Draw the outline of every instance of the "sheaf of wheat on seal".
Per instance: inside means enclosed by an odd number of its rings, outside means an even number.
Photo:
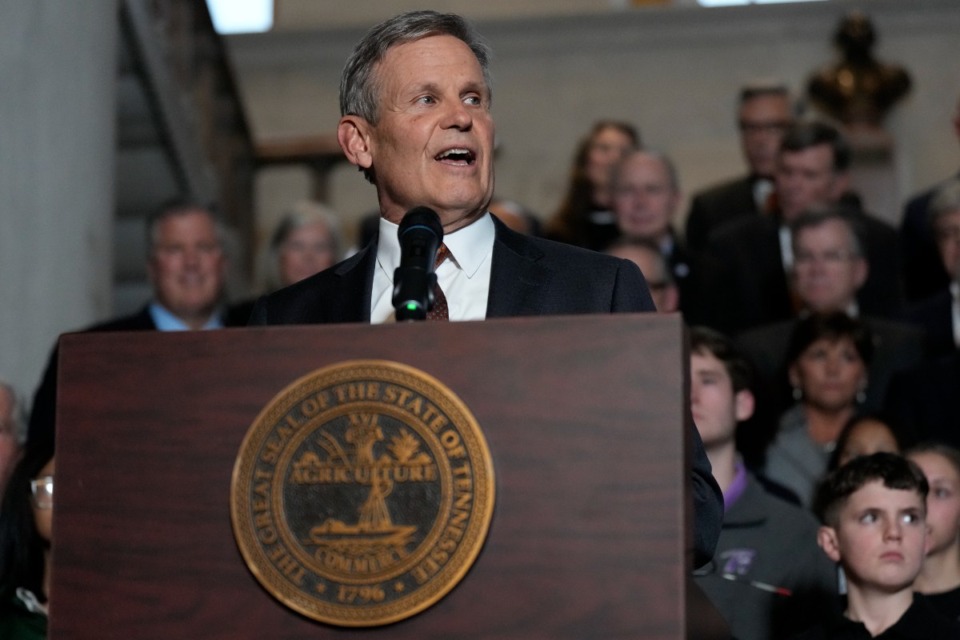
[[[400,363],[378,360],[353,360],[326,367],[298,379],[272,399],[248,429],[234,467],[231,491],[231,514],[236,542],[250,571],[268,592],[288,607],[314,620],[341,626],[374,626],[398,621],[425,610],[450,592],[469,570],[482,548],[493,514],[495,490],[492,460],[480,427],[468,408],[450,389],[426,373]]]

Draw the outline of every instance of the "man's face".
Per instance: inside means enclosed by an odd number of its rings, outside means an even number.
[[[792,122],[793,118],[788,98],[786,96],[770,94],[756,96],[742,103],[739,110],[739,125],[743,153],[752,173],[764,177],[773,177],[776,167],[776,163],[779,147],[785,132]]]
[[[148,268],[156,299],[171,312],[189,324],[198,322],[200,327],[210,317],[220,300],[225,277],[226,262],[218,236],[215,224],[211,217],[203,210],[188,210],[162,219],[155,228],[154,242]]]
[[[0,495],[19,456],[20,448],[18,441],[17,427],[14,414],[14,399],[5,387],[0,387]]]
[[[671,220],[680,196],[671,183],[669,174],[661,159],[645,154],[635,154],[628,157],[618,169],[618,176],[614,187],[612,204],[619,228],[624,237],[644,239],[660,242],[669,232]]]
[[[835,173],[833,167],[833,152],[830,144],[821,144],[797,151],[784,151],[779,154],[775,181],[778,201],[784,220],[789,223],[796,219],[802,212],[813,207],[836,203],[847,187],[848,177],[846,173]]]
[[[353,122],[364,138],[366,145],[362,153],[354,154],[359,166],[373,167],[382,216],[398,224],[405,213],[415,206],[426,206],[436,210],[447,233],[467,225],[483,213],[492,196],[494,185],[493,162],[494,124],[490,110],[490,92],[477,59],[465,42],[442,34],[391,47],[373,73],[379,86],[378,121],[375,125],[349,115],[341,120],[341,128]]]
[[[940,215],[934,223],[934,234],[943,265],[946,270],[954,280],[960,280],[960,210],[943,215]]]
[[[856,293],[863,284],[867,275],[867,261],[854,252],[854,243],[849,227],[839,220],[828,220],[818,225],[806,227],[798,231],[794,239],[794,282],[797,295],[810,311],[821,313],[836,311],[846,311],[855,299]]]
[[[724,364],[709,351],[691,354],[691,408],[694,421],[705,447],[710,448],[733,442],[737,422],[749,418],[753,410],[752,396],[749,391],[734,392],[732,381]]]
[[[893,593],[908,588],[919,573],[924,556],[926,540],[926,527],[923,501],[917,491],[886,488],[879,479],[866,484],[851,495],[840,511],[836,527],[822,526],[817,537],[821,547],[834,562],[839,562],[842,556],[845,574],[850,583],[862,589],[880,590],[886,593]]]

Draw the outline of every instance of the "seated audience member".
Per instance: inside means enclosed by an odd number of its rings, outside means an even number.
[[[794,122],[794,112],[788,90],[784,85],[767,83],[744,86],[739,94],[738,123],[742,153],[748,167],[748,174],[707,188],[693,195],[686,223],[685,240],[690,251],[697,255],[705,250],[709,234],[722,224],[734,218],[767,213],[774,186],[773,182],[779,148],[784,134]]]
[[[48,441],[27,446],[23,457],[14,470],[0,506],[0,638],[15,640],[40,640],[46,637],[48,616],[50,607],[48,600],[51,564],[53,488],[54,462],[52,444]]]
[[[826,471],[830,455],[844,426],[856,412],[867,382],[867,368],[873,352],[872,339],[861,323],[841,312],[827,315],[812,315],[799,322],[791,338],[787,354],[789,378],[794,390],[795,404],[782,415],[777,433],[766,454],[764,475],[794,491],[805,506],[810,506],[816,484]]]
[[[0,496],[2,496],[5,485],[20,455],[25,433],[20,409],[16,393],[11,385],[0,379]]]
[[[638,266],[643,274],[658,312],[674,312],[679,310],[679,291],[673,279],[667,263],[658,245],[651,241],[638,239],[621,239],[614,242],[605,252],[610,255],[632,261]]]
[[[310,201],[301,201],[294,204],[282,218],[274,230],[266,256],[266,290],[271,291],[290,285],[327,268],[340,261],[342,254],[342,236],[337,215],[322,203]]]
[[[760,640],[781,638],[800,627],[811,610],[830,605],[837,593],[837,571],[816,545],[817,522],[808,511],[771,495],[746,468],[735,447],[735,434],[738,424],[750,418],[755,408],[750,365],[724,336],[708,328],[696,327],[690,331],[691,410],[724,498],[723,526],[715,554],[710,564],[695,573],[695,580],[729,623],[732,635],[739,640]]]
[[[245,326],[248,315],[231,313],[224,303],[224,288],[226,273],[226,259],[223,248],[224,230],[218,217],[210,208],[186,201],[172,201],[163,205],[147,220],[147,236],[149,251],[147,258],[148,275],[153,289],[153,299],[135,314],[92,326],[85,331],[168,331],[214,329],[226,326]],[[55,347],[34,397],[27,440],[54,437],[57,366],[57,350]]]
[[[900,447],[893,429],[886,421],[877,415],[871,414],[853,415],[844,427],[837,439],[835,447],[828,463],[828,471],[832,471],[855,458],[879,452],[900,453]]]
[[[936,191],[929,205],[929,224],[936,247],[936,253],[944,270],[949,275],[949,281],[941,290],[925,300],[917,302],[905,311],[905,319],[920,326],[926,331],[929,352],[934,356],[946,355],[960,348],[960,177],[947,182]]]
[[[635,127],[627,123],[613,120],[601,120],[594,124],[590,132],[578,145],[571,174],[564,198],[558,210],[547,223],[545,231],[548,238],[595,250],[601,250],[618,236],[616,222],[611,211],[610,176],[613,165],[629,152],[641,148],[640,136]]]
[[[927,498],[928,548],[921,571],[914,584],[914,590],[923,594],[940,611],[951,618],[960,621],[960,450],[946,445],[927,443],[911,448],[905,455],[921,468],[931,488]]]
[[[798,310],[790,293],[790,277],[794,264],[790,226],[806,211],[838,204],[848,196],[850,149],[840,132],[830,125],[817,122],[795,124],[786,134],[782,142],[775,176],[777,207],[772,215],[737,218],[719,227],[711,234],[700,270],[703,282],[699,289],[704,297],[705,322],[731,335],[753,327],[792,318]],[[887,317],[899,311],[902,301],[896,230],[856,207],[852,215],[862,228],[864,253],[870,268],[857,296],[859,313]]]
[[[657,245],[669,266],[671,274],[680,292],[680,308],[692,298],[692,278],[690,257],[673,227],[673,222],[681,196],[676,170],[669,158],[661,153],[650,151],[637,151],[628,154],[614,166],[611,179],[612,207],[620,237],[629,240],[647,240]]]
[[[327,268],[339,261],[343,255],[343,243],[339,220],[334,212],[319,202],[303,200],[294,204],[281,218],[275,228],[266,251],[261,255],[263,290],[269,292],[288,286]],[[255,298],[235,304],[231,310],[231,314],[244,321],[249,318],[256,300]]]
[[[899,230],[903,253],[904,287],[907,298],[912,301],[923,300],[940,292],[950,283],[950,275],[937,256],[937,243],[930,222],[929,205],[941,184],[910,199],[905,207]],[[960,140],[960,102],[958,102],[952,121],[954,133]],[[952,180],[960,178],[960,172],[950,179]]]
[[[960,638],[960,624],[943,615],[921,596],[914,596],[913,584],[921,570],[927,538],[926,521],[926,503],[928,484],[918,466],[899,455],[884,452],[858,458],[830,473],[818,488],[815,510],[822,523],[818,533],[818,542],[828,557],[843,569],[847,587],[846,605],[842,615],[825,615],[812,609],[809,616],[821,618],[815,626],[794,637],[798,640],[835,640],[881,638],[912,640],[944,640]]]
[[[835,206],[803,212],[791,226],[792,249],[794,257],[792,272],[793,291],[802,317],[811,313],[823,314],[841,311],[859,319],[869,331],[874,342],[874,355],[868,371],[869,383],[862,409],[874,411],[882,408],[889,381],[895,373],[919,362],[925,352],[923,331],[908,324],[860,313],[857,297],[870,271],[864,253],[861,229],[858,219],[845,208]],[[754,362],[776,395],[771,401],[781,412],[789,402],[789,384],[784,374],[787,343],[798,319],[792,319],[748,330],[737,336],[737,344]]]
[[[960,350],[950,355],[923,362],[894,376],[888,389],[885,412],[890,416],[902,445],[909,446],[927,440],[940,441],[960,449],[960,398],[957,393],[960,388]]]

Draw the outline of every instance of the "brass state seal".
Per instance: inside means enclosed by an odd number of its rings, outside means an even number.
[[[491,456],[476,419],[454,393],[430,375],[401,363],[358,359],[323,368],[298,379],[272,399],[248,429],[234,467],[231,492],[231,514],[236,541],[247,566],[264,588],[289,608],[317,621],[344,626],[374,626],[402,620],[431,606],[453,589],[474,563],[487,534],[494,507],[494,476]]]

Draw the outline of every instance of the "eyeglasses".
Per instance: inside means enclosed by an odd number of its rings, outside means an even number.
[[[740,131],[746,134],[765,133],[780,133],[784,132],[791,126],[789,122],[785,121],[739,121],[739,127]]]
[[[826,251],[821,253],[805,252],[807,251],[797,252],[794,258],[795,264],[802,264],[809,265],[818,262],[833,265],[841,264],[859,257],[855,253],[848,251],[836,250],[834,251]]]
[[[36,507],[40,509],[51,509],[53,506],[54,480],[54,476],[44,476],[31,481],[31,489],[33,502]]]

